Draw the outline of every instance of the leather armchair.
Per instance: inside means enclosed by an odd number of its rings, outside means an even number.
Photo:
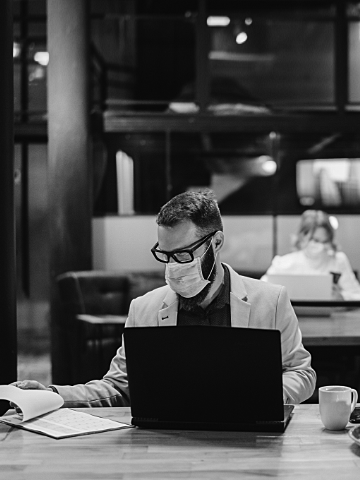
[[[53,377],[52,382],[57,383],[84,383],[90,380],[102,377],[107,371],[112,358],[121,344],[124,324],[131,300],[153,289],[165,284],[163,271],[147,272],[113,272],[94,270],[90,271],[65,272],[57,277],[61,312],[57,320],[57,328],[60,333],[55,340],[58,344],[55,350],[58,354],[52,356],[52,361],[61,365],[61,382]],[[124,321],[116,324],[106,320],[110,316],[123,317]],[[88,315],[94,319],[95,323],[85,320]],[[53,371],[60,370],[53,367]],[[95,319],[100,319],[98,324]]]

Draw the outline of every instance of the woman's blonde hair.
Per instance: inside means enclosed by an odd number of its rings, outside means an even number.
[[[331,245],[333,250],[336,252],[337,246],[334,240],[335,234],[335,230],[331,224],[329,216],[326,212],[319,210],[305,210],[302,215],[299,227],[294,243],[295,248],[299,250],[302,248],[303,240],[307,237],[312,238],[316,229],[321,228],[325,229],[328,235],[328,240]]]

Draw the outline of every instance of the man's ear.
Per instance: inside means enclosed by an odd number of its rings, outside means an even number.
[[[220,251],[224,243],[224,236],[223,232],[219,231],[218,231],[215,236],[214,241],[215,252],[216,252]]]

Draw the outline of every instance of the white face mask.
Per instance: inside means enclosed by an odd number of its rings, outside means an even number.
[[[166,282],[170,287],[171,289],[183,297],[187,298],[194,297],[203,290],[206,285],[210,283],[209,279],[204,279],[202,270],[201,260],[211,246],[211,242],[208,248],[201,257],[197,257],[191,262],[183,264],[172,262],[174,263],[167,263],[165,270],[165,278]],[[215,255],[214,263],[208,277],[209,278],[213,270],[216,261],[216,257]]]
[[[311,259],[317,259],[323,255],[325,253],[327,253],[327,249],[325,244],[311,240],[310,240],[304,249],[304,252],[307,257]]]

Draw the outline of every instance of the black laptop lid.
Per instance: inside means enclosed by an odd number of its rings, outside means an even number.
[[[167,421],[207,422],[211,421],[228,422],[246,422],[284,420],[282,385],[282,366],[280,332],[276,330],[195,326],[169,326],[167,327],[146,327],[126,328],[124,332],[132,416]],[[213,418],[215,412],[222,417],[217,419]]]

